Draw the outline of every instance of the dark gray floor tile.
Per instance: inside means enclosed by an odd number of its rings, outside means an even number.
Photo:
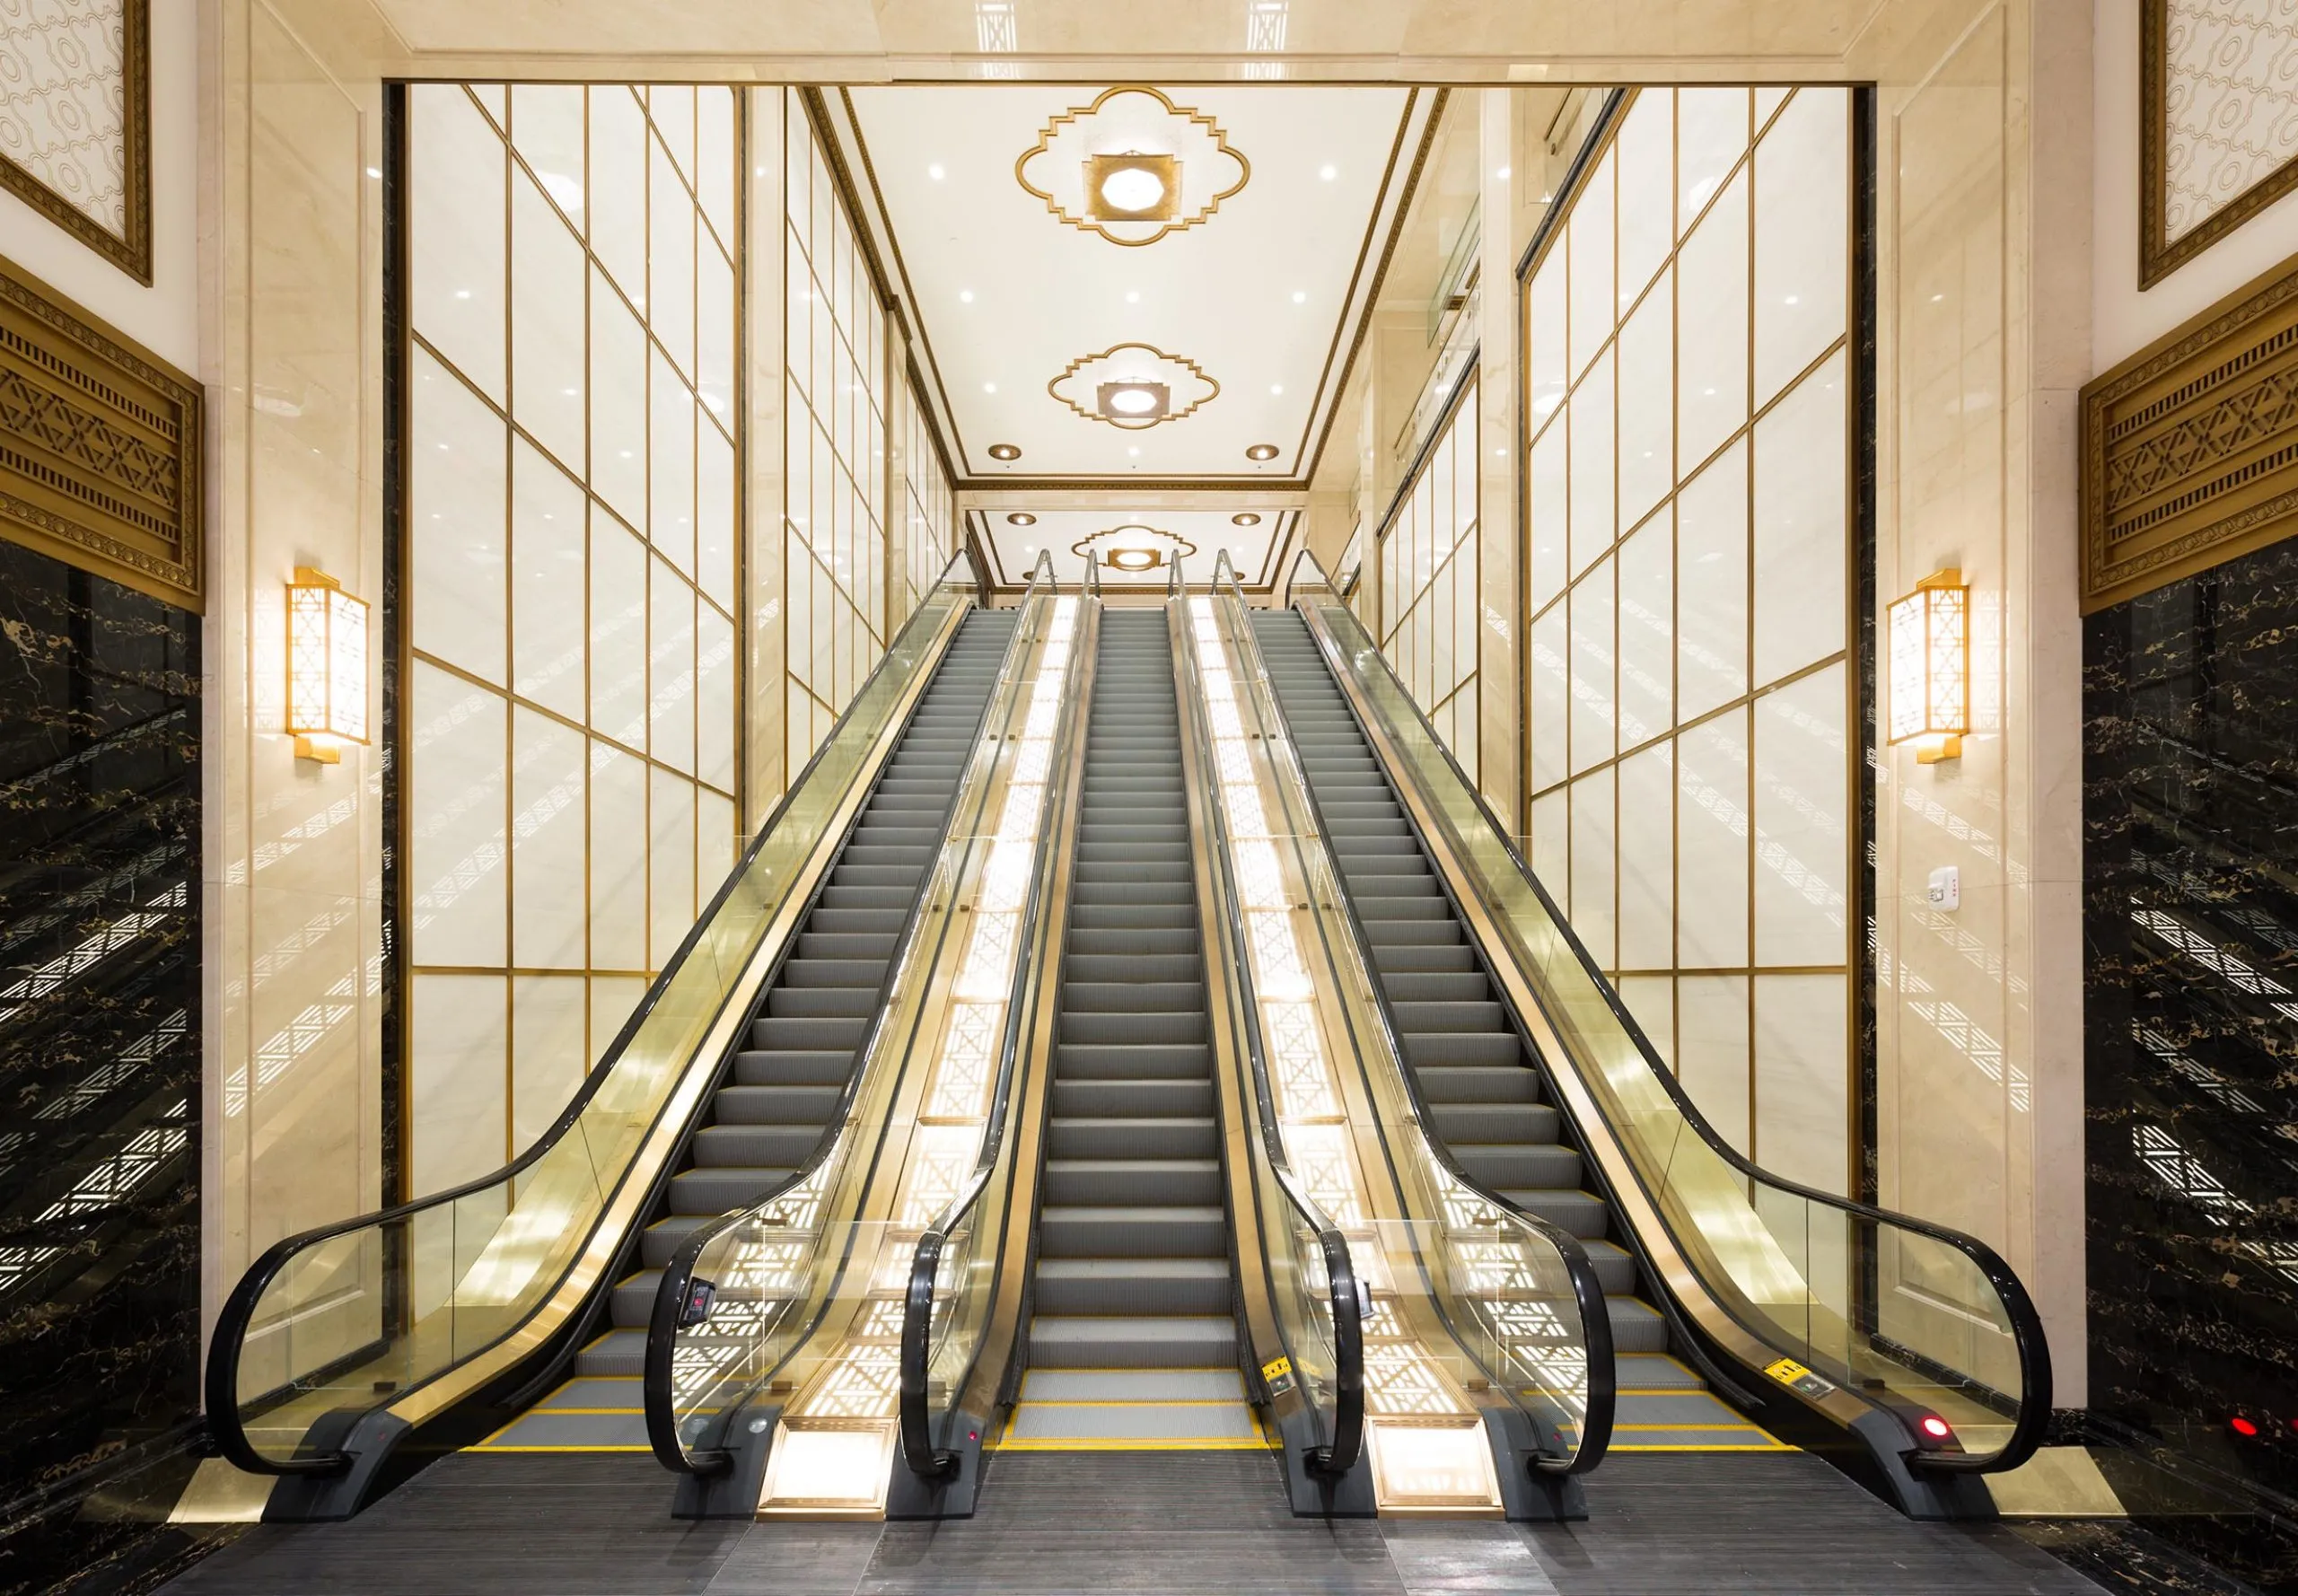
[[[885,1527],[876,1523],[810,1523],[767,1521],[749,1527],[706,1587],[706,1596],[851,1596],[866,1574]]]
[[[1487,1592],[1548,1596],[1557,1589],[1515,1528],[1500,1521],[1390,1521],[1382,1525],[1387,1549],[1407,1596],[1435,1596],[1441,1592]]]

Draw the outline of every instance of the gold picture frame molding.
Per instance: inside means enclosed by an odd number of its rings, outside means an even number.
[[[151,75],[150,0],[122,0],[123,139],[126,235],[114,234],[27,169],[0,154],[0,186],[146,287],[153,285],[151,171]]]

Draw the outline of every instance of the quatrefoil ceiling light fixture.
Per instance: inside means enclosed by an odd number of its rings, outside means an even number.
[[[1250,165],[1213,118],[1145,85],[1120,85],[1106,90],[1087,105],[1071,107],[1053,118],[1015,161],[1015,180],[1062,223],[1123,247],[1141,247],[1206,221],[1250,180]]]

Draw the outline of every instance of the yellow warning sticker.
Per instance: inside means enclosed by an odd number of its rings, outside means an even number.
[[[1280,1356],[1263,1364],[1261,1371],[1266,1381],[1274,1381],[1291,1373],[1293,1368],[1288,1356]]]
[[[1766,1366],[1766,1373],[1784,1384],[1792,1385],[1797,1381],[1810,1376],[1811,1371],[1791,1358],[1783,1357]]]

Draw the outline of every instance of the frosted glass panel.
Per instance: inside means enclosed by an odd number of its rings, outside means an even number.
[[[1659,269],[1673,243],[1673,179],[1674,121],[1672,92],[1663,88],[1639,92],[1615,142],[1618,170],[1617,273],[1618,310],[1624,316]]]
[[[1744,968],[1748,962],[1749,842],[1747,711],[1735,708],[1683,732],[1677,743],[1678,964],[1686,969]]]
[[[1678,1073],[1682,1086],[1709,1123],[1732,1146],[1744,1153],[1750,1150],[1750,1042],[1749,980],[1745,976],[1685,976],[1677,982]]]
[[[1759,687],[1846,648],[1846,482],[1840,467],[1846,423],[1842,355],[1838,354],[1799,385],[1756,425],[1754,434],[1755,684]]]
[[[643,751],[646,740],[646,556],[639,539],[608,515],[593,513],[591,536],[592,559],[590,602],[591,724],[602,734]]]
[[[592,846],[590,865],[592,963],[594,969],[647,969],[647,770],[642,760],[594,742],[592,747],[590,791]]]
[[[585,1042],[589,983],[581,976],[514,977],[511,983],[513,1024],[511,1147],[522,1153],[541,1137],[579,1089],[589,1062]]]
[[[1747,689],[1748,624],[1745,444],[1737,443],[1683,489],[1677,501],[1679,646],[1677,655],[1680,717],[1689,720],[1741,696]]]
[[[513,913],[512,965],[527,968],[583,969],[587,960],[587,740],[581,731],[528,708],[513,708],[512,848]]]
[[[1680,302],[1678,343],[1679,459],[1688,474],[1747,423],[1748,412],[1748,215],[1746,179],[1736,175],[1683,246],[1679,276]]]
[[[1664,970],[1674,964],[1673,745],[1663,742],[1623,759],[1618,767],[1619,968]]]
[[[409,994],[408,1110],[420,1133],[409,1145],[409,1197],[427,1196],[484,1176],[507,1161],[508,1018],[507,981],[501,975],[416,974]]]
[[[1574,782],[1571,788],[1571,855],[1574,927],[1593,959],[1606,969],[1616,965],[1615,875],[1617,868],[1613,771],[1608,767]]]
[[[1614,268],[1614,160],[1607,153],[1574,204],[1568,240],[1570,264],[1569,343],[1571,369],[1575,374],[1583,370],[1607,340],[1616,321]]]
[[[1534,801],[1531,806],[1532,848],[1528,861],[1543,885],[1569,915],[1571,910],[1569,872],[1570,851],[1569,789],[1561,787]]]
[[[584,294],[587,267],[579,241],[522,171],[515,177],[513,194],[512,412],[517,421],[572,470],[583,469],[585,443]]]
[[[1849,764],[1846,666],[1839,662],[1756,699],[1754,780],[1756,964],[1822,967],[1847,962],[1847,892]]]
[[[739,664],[733,625],[730,619],[706,604],[697,609],[697,773],[699,778],[730,793],[735,789],[735,731]]]
[[[1759,144],[1755,160],[1755,396],[1759,407],[1840,338],[1846,326],[1847,197],[1846,92],[1839,89],[1799,90]]]
[[[696,91],[696,188],[707,221],[723,247],[731,248],[734,236],[735,90],[720,87],[705,87]]]
[[[1847,1040],[1847,989],[1839,977],[1806,975],[1759,975],[1755,980],[1754,1047],[1757,1115],[1754,1156],[1767,1170],[1785,1179],[1838,1194],[1847,1191],[1847,1079],[1843,1062]]]
[[[582,488],[522,438],[513,443],[512,685],[515,692],[579,723],[584,718],[586,507]]]
[[[658,84],[647,89],[648,115],[654,124],[659,140],[675,163],[676,171],[666,175],[671,185],[691,184],[695,171],[696,91],[692,86]]]
[[[1633,527],[1663,499],[1674,486],[1672,420],[1675,378],[1673,273],[1664,272],[1620,331],[1618,343],[1618,523],[1622,529]]]
[[[1612,358],[1609,348],[1589,372],[1571,399],[1570,469],[1571,566],[1575,575],[1608,549],[1616,538],[1614,478],[1615,465]]]
[[[696,820],[695,787],[672,774],[658,768],[650,773],[649,855],[649,962],[656,969],[665,965],[692,926],[696,911]]]
[[[1616,607],[1611,561],[1606,559],[1574,587],[1568,602],[1571,619],[1571,764],[1575,775],[1615,756],[1617,750],[1614,668]]]
[[[1559,604],[1540,616],[1531,627],[1529,642],[1531,688],[1530,695],[1531,786],[1536,793],[1565,779],[1567,775],[1570,696],[1567,671],[1569,644],[1567,608]]]
[[[1529,575],[1531,601],[1535,610],[1549,602],[1562,589],[1567,578],[1567,552],[1569,531],[1567,490],[1570,478],[1566,451],[1569,417],[1560,417],[1542,433],[1531,450],[1530,466]]]
[[[648,653],[649,750],[653,758],[691,776],[694,767],[696,695],[695,599],[693,590],[676,578],[667,561],[653,560],[649,601]]]
[[[1722,189],[1729,174],[1746,149],[1749,136],[1750,94],[1746,88],[1687,88],[1676,92],[1680,131],[1677,180],[1679,236],[1690,232],[1704,208]]]
[[[580,235],[586,224],[585,91],[577,85],[520,84],[511,87],[512,133],[514,148],[545,193]]]
[[[417,964],[497,966],[504,962],[506,924],[506,705],[493,694],[418,659],[412,672],[408,806],[410,949]]]
[[[696,407],[691,395],[658,349],[651,353],[650,514],[648,540],[689,581],[694,576],[695,456]]]
[[[591,389],[591,489],[633,526],[645,526],[646,504],[646,395],[647,348],[645,332],[627,305],[601,284],[595,284],[591,301],[590,385]]]
[[[1534,278],[1530,295],[1529,330],[1528,412],[1533,430],[1539,428],[1563,402],[1568,378],[1566,338],[1566,272],[1560,267],[1565,256],[1552,249],[1548,262]]]
[[[1673,511],[1665,508],[1624,542],[1618,556],[1618,623],[1619,738],[1622,750],[1635,748],[1672,726],[1672,680],[1675,665]]]
[[[413,640],[415,647],[489,680],[500,679],[504,668],[505,593],[503,548],[509,513],[504,452],[507,429],[479,398],[420,349],[414,355],[408,469],[411,478]]]
[[[497,406],[504,403],[506,153],[500,136],[459,85],[417,84],[410,89],[410,269],[413,319],[419,336]]]
[[[689,381],[695,373],[695,211],[692,199],[676,175],[659,144],[652,151],[648,241],[650,245],[648,319],[654,338]]]
[[[590,90],[591,247],[623,294],[643,311],[646,301],[645,265],[646,232],[645,189],[647,139],[643,112],[629,88],[607,84]]]
[[[698,905],[705,904],[720,890],[732,872],[738,851],[737,821],[732,800],[706,789],[697,790],[697,892]]]

